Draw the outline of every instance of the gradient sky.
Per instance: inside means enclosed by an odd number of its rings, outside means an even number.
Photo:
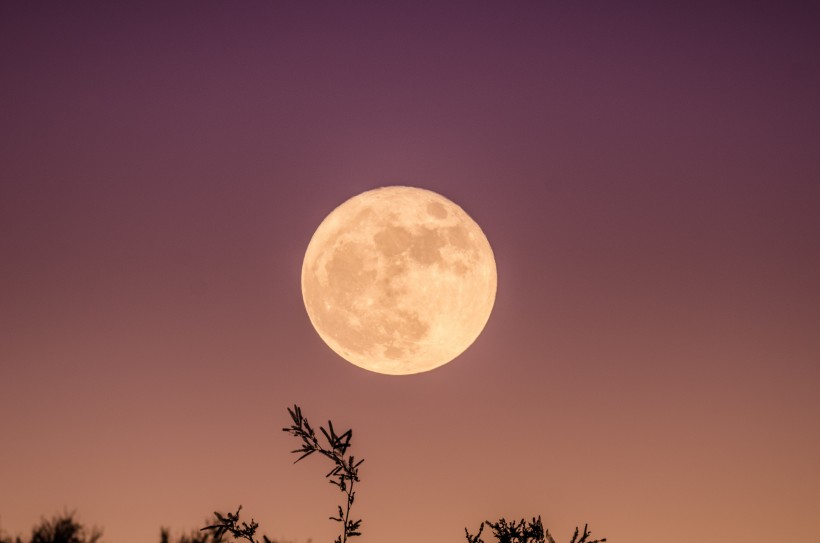
[[[677,7],[599,2],[427,3],[194,2],[161,4],[4,2],[0,15],[0,529],[24,535],[41,516],[75,508],[81,521],[104,527],[106,543],[154,543],[163,524],[178,532],[200,526],[210,512],[244,506],[270,537],[332,541],[337,492],[324,481],[320,458],[291,466],[286,406],[298,402],[311,420],[355,428],[352,453],[365,458],[355,513],[364,518],[362,543],[457,543],[484,518],[541,516],[561,542],[584,522],[614,543],[814,540],[820,532],[820,36],[811,3],[682,3]],[[496,306],[482,337],[456,361],[430,373],[396,378],[362,371],[336,356],[313,331],[302,302],[299,281],[302,258],[314,229],[333,208],[356,193],[382,185],[413,185],[437,191],[460,205],[481,225],[496,253],[499,281]]]

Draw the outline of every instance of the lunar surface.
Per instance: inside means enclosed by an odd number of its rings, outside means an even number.
[[[302,269],[302,292],[308,315],[319,335],[341,357],[362,368],[385,374],[401,375],[429,371],[454,359],[472,344],[486,324],[495,300],[497,281],[496,268],[492,250],[480,227],[458,206],[437,193],[412,187],[385,187],[365,192],[346,201],[326,217],[309,242]]]

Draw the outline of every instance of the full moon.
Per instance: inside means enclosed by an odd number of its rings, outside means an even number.
[[[497,275],[493,252],[480,227],[457,205],[439,194],[419,188],[392,186],[367,191],[348,200],[331,212],[318,227],[308,246],[303,263],[301,281],[303,298],[309,318],[319,335],[332,350],[356,366],[382,374],[403,375],[428,371],[448,363],[467,349],[482,331],[490,315],[496,295]]]

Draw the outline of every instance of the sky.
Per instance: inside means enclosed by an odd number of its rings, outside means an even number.
[[[25,536],[40,517],[74,509],[82,522],[104,528],[104,543],[156,543],[161,525],[177,534],[202,526],[210,513],[243,507],[267,535],[300,543],[333,540],[338,492],[322,478],[329,468],[317,457],[292,466],[295,439],[280,430],[289,422],[286,407],[297,403],[315,426],[327,420],[354,431],[351,453],[365,460],[353,514],[363,519],[361,543],[459,542],[483,520],[540,516],[559,541],[567,541],[578,523],[614,543],[812,540],[819,535],[820,485],[820,43],[816,13],[809,3],[432,2],[250,2],[4,3],[0,6],[0,531]],[[482,336],[455,361],[428,373],[397,377],[363,371],[335,355],[312,328],[300,295],[303,254],[315,229],[331,210],[359,192],[386,185],[416,186],[440,193],[462,207],[481,226],[495,253],[499,281],[495,306]]]

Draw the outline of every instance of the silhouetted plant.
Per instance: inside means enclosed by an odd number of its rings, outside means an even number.
[[[0,528],[0,543],[24,543],[19,535],[13,537],[10,535],[3,533],[2,528]]]
[[[481,537],[484,526],[488,525],[493,531],[493,536],[501,543],[556,543],[549,531],[544,529],[540,516],[527,523],[523,518],[520,522],[513,521],[508,523],[503,517],[494,523],[489,521],[482,522],[477,533],[473,536],[465,527],[465,532],[468,543],[485,543]],[[570,543],[605,543],[606,539],[589,540],[591,533],[585,523],[582,535],[577,526]]]
[[[352,428],[340,434],[335,432],[332,422],[328,420],[328,428],[319,428],[325,439],[327,446],[321,444],[314,429],[310,425],[298,406],[294,405],[293,409],[287,408],[294,424],[282,430],[302,440],[302,447],[291,452],[301,454],[294,464],[317,452],[331,460],[336,466],[326,475],[330,483],[338,487],[345,495],[344,507],[338,505],[338,516],[331,516],[330,519],[342,524],[342,535],[337,536],[336,543],[345,543],[350,538],[361,535],[360,531],[361,519],[355,520],[350,520],[350,511],[355,500],[354,483],[359,482],[358,469],[364,459],[356,461],[354,456],[346,456],[352,436]]]
[[[573,537],[570,543],[601,543],[606,541],[606,538],[601,539],[589,540],[588,538],[592,533],[588,530],[588,526],[589,525],[585,524],[583,532],[580,539],[578,539],[579,533],[579,529],[580,528],[576,527]]]
[[[40,523],[33,528],[30,543],[96,543],[102,536],[102,530],[95,527],[88,529],[76,520],[74,512],[67,512],[48,519],[43,518]]]
[[[336,537],[335,543],[347,543],[349,538],[360,536],[361,519],[351,521],[350,512],[355,499],[354,485],[359,481],[358,469],[364,459],[357,461],[352,455],[346,456],[352,437],[352,428],[338,434],[329,420],[327,427],[318,427],[327,445],[322,443],[316,432],[303,415],[299,405],[288,409],[293,424],[282,430],[302,440],[301,447],[290,452],[301,455],[294,462],[295,464],[316,452],[331,460],[334,466],[326,475],[330,483],[337,487],[345,496],[343,504],[338,506],[338,515],[329,518],[342,524],[342,534]],[[473,535],[465,528],[467,543],[485,543],[481,536],[485,526],[489,526],[498,543],[556,543],[549,530],[545,530],[540,516],[529,521],[523,520],[509,522],[501,517],[497,522],[485,521],[480,524],[477,534]],[[223,515],[216,512],[216,522],[201,529],[213,533],[213,540],[192,539],[178,543],[218,543],[227,532],[235,539],[245,539],[249,543],[261,543],[255,536],[259,525],[253,519],[248,523],[240,520],[241,504],[236,512]],[[582,533],[577,526],[570,543],[606,543],[606,539],[590,539],[591,533],[585,523]],[[169,543],[167,532],[163,532],[162,543]],[[262,543],[276,543],[263,535]]]
[[[327,428],[318,427],[328,445],[321,443],[314,429],[303,415],[299,406],[294,405],[293,409],[287,408],[294,424],[282,430],[302,440],[302,447],[291,452],[301,454],[294,464],[315,453],[319,453],[332,461],[335,465],[326,476],[332,484],[345,494],[344,506],[338,506],[338,515],[329,518],[342,524],[341,533],[336,539],[334,543],[346,543],[349,538],[360,536],[361,519],[350,520],[350,511],[355,500],[354,483],[359,482],[358,469],[364,459],[356,461],[353,456],[346,456],[352,437],[352,429],[337,434],[330,420]],[[252,518],[250,523],[240,522],[241,504],[236,512],[223,515],[215,511],[217,522],[202,529],[211,532],[214,536],[214,542],[218,543],[225,534],[229,533],[235,539],[244,539],[251,543],[260,543],[255,537],[258,525]],[[262,539],[263,543],[276,543],[263,535]]]
[[[212,525],[202,528],[202,531],[211,531],[215,542],[221,541],[225,533],[229,533],[235,539],[244,539],[251,543],[259,543],[255,536],[259,524],[252,518],[250,522],[240,521],[240,513],[242,506],[240,505],[235,513],[228,513],[223,515],[218,512],[213,513],[216,517],[216,522]],[[263,543],[276,543],[265,535],[261,535]]]
[[[216,537],[214,530],[206,531],[202,531],[207,529],[201,530],[192,530],[188,533],[184,533],[173,540],[173,543],[220,543],[221,538]],[[160,527],[160,543],[172,543],[169,527]],[[216,524],[220,522],[218,517],[214,516],[213,518],[206,521],[211,524]]]

